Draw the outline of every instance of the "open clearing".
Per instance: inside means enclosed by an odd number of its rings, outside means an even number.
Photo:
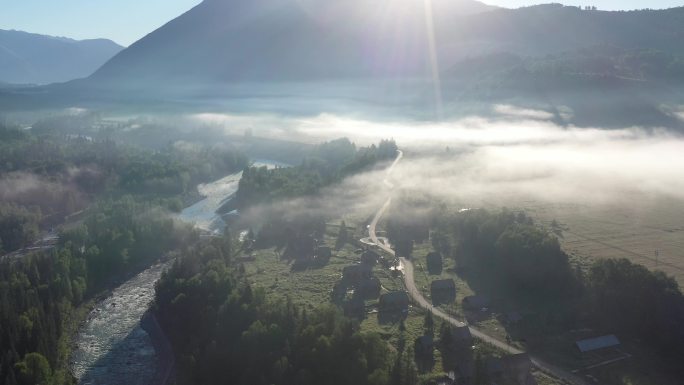
[[[560,231],[556,232],[565,251],[574,257],[587,258],[627,258],[650,269],[663,271],[677,280],[680,286],[684,288],[684,202],[660,197],[646,197],[632,200],[628,202],[622,199],[610,204],[565,204],[534,201],[517,202],[514,208],[524,210],[539,222],[551,229],[554,220],[558,223]]]
[[[341,277],[343,267],[359,261],[359,256],[354,252],[358,246],[347,243],[342,249],[334,253],[329,263],[322,267],[297,271],[293,270],[291,263],[280,259],[273,248],[258,250],[253,253],[254,260],[244,262],[245,271],[248,280],[257,287],[262,288],[270,298],[279,299],[290,298],[296,303],[312,309],[322,304],[331,303],[330,294],[333,286]],[[382,323],[378,321],[377,313],[371,311],[377,306],[377,300],[368,300],[366,304],[368,312],[360,324],[363,331],[377,332],[396,350],[400,342],[400,324],[396,322]],[[404,322],[405,330],[404,335],[406,346],[412,346],[415,339],[423,333],[425,311],[412,305]],[[373,271],[382,283],[383,292],[404,289],[403,279],[393,276],[378,264]],[[453,274],[446,271],[446,266],[453,267],[453,261],[447,259],[444,273],[439,277],[455,277],[459,285],[458,300],[454,305],[442,306],[455,314],[462,314],[459,304],[463,296],[472,293],[468,285]],[[424,378],[441,375],[443,369],[440,351],[435,348],[434,365],[430,371],[420,374]],[[476,341],[474,349],[489,355],[500,356],[501,352],[486,344]],[[533,374],[541,385],[557,385],[561,383],[535,370]],[[329,224],[324,241],[329,245],[334,244],[338,227],[333,223]],[[422,287],[428,292],[429,283],[439,276],[429,276],[421,271],[416,277]],[[424,255],[430,250],[429,244],[422,244],[417,247],[416,254],[422,266],[426,263]],[[435,329],[438,333],[442,321],[435,319]],[[358,227],[356,231],[349,231],[355,236],[359,235]],[[504,330],[496,324],[492,329]]]

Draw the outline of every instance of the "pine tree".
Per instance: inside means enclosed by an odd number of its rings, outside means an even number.
[[[418,371],[414,359],[414,352],[413,348],[409,348],[406,354],[403,355],[404,359],[402,365],[403,372],[402,373],[402,379],[401,384],[406,385],[416,385],[418,382]]]
[[[348,232],[345,221],[342,221],[340,225],[335,247],[338,250],[340,250],[348,240]]]
[[[433,311],[428,311],[425,316],[424,325],[424,334],[430,336],[434,337],[434,318],[432,312]]]
[[[447,322],[443,322],[441,323],[439,339],[440,339],[440,344],[442,348],[448,348],[448,346],[451,340],[451,332],[452,334],[451,325]]]
[[[474,385],[488,385],[488,377],[485,360],[480,352],[475,354],[474,363],[474,377],[473,381]]]

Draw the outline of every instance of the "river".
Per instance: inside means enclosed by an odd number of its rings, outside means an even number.
[[[91,312],[86,322],[80,329],[71,358],[71,370],[80,385],[115,385],[119,384],[142,385],[150,384],[156,372],[157,358],[150,336],[140,327],[140,320],[154,297],[154,285],[169,263],[156,265],[144,271],[115,289],[110,296],[96,306]]]
[[[147,385],[153,382],[159,364],[157,354],[150,336],[140,325],[141,318],[145,313],[154,297],[154,285],[171,262],[154,265],[113,290],[110,296],[98,303],[80,329],[74,343],[75,347],[72,353],[70,365],[73,374],[81,385]],[[238,172],[210,183],[199,185],[198,190],[204,199],[187,208],[179,215],[179,219],[191,223],[203,230],[217,233],[223,230],[224,222],[215,212],[225,201],[235,194],[242,173]],[[285,167],[289,165],[270,161],[257,161],[254,166]]]
[[[180,215],[180,219],[187,222],[192,223],[198,228],[211,233],[218,233],[222,231],[225,225],[222,219],[216,212],[222,204],[232,197],[237,191],[242,172],[238,172],[213,182],[205,184],[201,184],[197,187],[199,192],[205,199],[202,200],[182,211]],[[256,160],[252,166],[259,167],[265,166],[270,169],[277,167],[290,167],[290,165],[270,160]]]

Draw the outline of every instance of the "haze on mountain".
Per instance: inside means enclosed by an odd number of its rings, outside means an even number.
[[[117,100],[180,100],[187,97],[193,104],[201,97],[236,99],[264,95],[361,98],[365,104],[395,102],[422,112],[440,93],[447,113],[469,114],[494,103],[509,103],[551,110],[559,123],[614,125],[633,124],[681,127],[682,121],[661,108],[681,101],[684,72],[684,7],[662,10],[608,12],[551,4],[512,9],[496,8],[473,0],[391,1],[353,0],[344,1],[310,0],[207,0],[120,52],[86,80],[53,90],[57,94],[72,94],[79,100],[108,97]],[[567,120],[566,106],[573,111],[573,120]],[[432,91],[437,82],[440,92]]]
[[[113,58],[91,78],[96,82],[119,81],[127,79],[155,81],[254,81],[336,79],[348,77],[391,77],[424,76],[429,74],[429,48],[424,2],[411,0],[383,2],[360,0],[333,2],[318,0],[207,0],[195,8],[145,37]],[[540,56],[607,44],[627,49],[648,48],[680,53],[684,48],[681,42],[684,37],[684,8],[661,11],[631,12],[586,12],[573,7],[539,6],[514,10],[496,9],[474,1],[433,0],[433,22],[440,68],[445,71],[467,58],[497,52],[504,52],[527,56]]]
[[[145,37],[115,57],[91,78],[96,82],[118,82],[132,77],[138,80],[166,82],[170,79],[178,82],[265,81],[337,79],[348,77],[387,77],[425,75],[427,49],[424,5],[422,1],[403,1],[381,2],[362,0],[337,1],[307,0],[206,0],[195,8]],[[461,16],[494,8],[471,0],[437,0],[432,2],[436,20],[451,23]]]
[[[102,39],[83,40],[79,41],[66,38],[41,35],[18,31],[0,30],[0,83],[21,84],[46,84],[67,81],[87,77],[124,48],[110,40]]]

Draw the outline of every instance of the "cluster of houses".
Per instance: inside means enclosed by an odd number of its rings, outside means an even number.
[[[476,369],[471,347],[473,341],[468,326],[451,328],[450,334],[440,341],[443,363],[444,367],[448,374],[434,383],[438,385],[470,385],[474,383],[476,373]],[[536,385],[537,381],[532,374],[533,363],[527,352],[499,357],[494,357],[486,359],[482,368],[487,384],[506,385]],[[600,337],[577,341],[576,345],[579,351],[583,353],[614,348],[620,345],[619,339],[612,334]],[[415,356],[431,354],[435,347],[431,336],[423,336],[416,339]]]
[[[433,337],[428,335],[419,337],[415,343],[415,351],[417,362],[431,358],[435,348],[440,349],[444,369],[449,374],[434,383],[441,385],[471,385],[480,380],[476,376],[485,374],[488,384],[507,385],[537,385],[532,373],[532,361],[527,353],[489,358],[482,363],[483,367],[479,369],[482,373],[476,373],[477,369],[473,351],[474,340],[467,325],[460,327],[450,327],[440,338],[436,344]]]
[[[511,355],[498,358],[491,358],[486,361],[486,365],[487,377],[492,384],[503,385],[537,385],[537,381],[532,374],[532,361],[527,353]]]
[[[449,304],[453,303],[456,299],[456,287],[454,279],[443,279],[441,280],[436,280],[431,282],[430,286],[430,290],[432,301],[434,306],[437,306],[441,304]]]
[[[408,312],[409,298],[405,291],[398,291],[381,294],[382,287],[380,281],[373,273],[373,266],[384,261],[379,254],[371,250],[367,249],[362,252],[360,258],[360,262],[344,267],[341,280],[334,285],[332,292],[333,301],[341,305],[344,310],[345,315],[357,318],[363,318],[365,314],[365,301],[379,299],[378,304],[378,310],[382,313],[398,313],[402,314]],[[352,295],[349,299],[347,294],[352,289]]]
[[[454,279],[442,279],[438,280],[432,281],[430,285],[430,292],[433,304],[433,305],[437,306],[441,304],[448,304],[453,303],[456,299],[456,287]],[[441,253],[432,251],[426,257],[426,263],[428,272],[432,275],[437,275],[441,274],[443,267],[443,259]]]
[[[435,347],[441,352],[443,366],[448,375],[436,383],[447,385],[472,385],[476,379],[476,365],[473,352],[473,346],[474,342],[470,330],[467,326],[448,328],[436,344],[432,336],[426,335],[419,337],[415,342],[414,348],[417,363],[428,362],[432,359]],[[487,359],[480,370],[484,370],[488,383],[500,385],[535,385],[536,382],[531,373],[532,363],[530,358],[526,353]],[[432,281],[430,285],[430,292],[433,305],[450,304],[456,301],[456,285],[454,279],[442,279]],[[472,295],[464,298],[462,303],[464,310],[477,313],[486,312],[490,306],[490,301],[486,296],[478,295]],[[441,254],[433,251],[426,255],[426,266],[430,275],[441,275],[443,268],[443,258]]]
[[[333,301],[342,305],[345,315],[350,317],[361,318],[365,315],[365,300],[377,299],[380,295],[381,289],[381,284],[378,278],[373,275],[373,267],[377,262],[378,254],[370,250],[365,250],[362,255],[360,263],[356,263],[344,267],[341,280],[334,285],[332,293]],[[351,298],[347,298],[347,294],[350,289],[354,291]]]
[[[329,261],[332,256],[332,249],[317,239],[311,234],[304,235],[292,236],[289,241],[281,257],[284,259],[293,260],[293,269],[302,270],[308,268],[325,266]]]
[[[417,367],[426,366],[422,369],[429,369],[434,361],[434,349],[440,349],[443,367],[448,374],[437,381],[431,381],[437,385],[470,385],[476,382],[494,385],[537,385],[536,381],[532,374],[533,365],[530,356],[526,353],[487,358],[484,362],[476,363],[473,352],[473,338],[468,327],[451,327],[436,342],[432,335],[424,335],[417,338],[414,344]],[[576,345],[578,353],[583,355],[598,351],[611,353],[611,349],[618,352],[615,348],[620,346],[620,341],[614,334],[576,341]],[[453,303],[456,299],[456,287],[454,279],[440,279],[430,282],[431,298],[434,306]],[[462,306],[469,320],[479,320],[491,312],[491,300],[486,295],[469,295],[462,300]],[[426,257],[426,267],[430,275],[441,275],[443,268],[443,259],[440,253],[432,251]],[[523,316],[516,310],[503,315],[502,321],[509,325],[515,325],[523,320]],[[622,354],[621,359],[630,355]],[[484,377],[487,381],[481,382]]]

